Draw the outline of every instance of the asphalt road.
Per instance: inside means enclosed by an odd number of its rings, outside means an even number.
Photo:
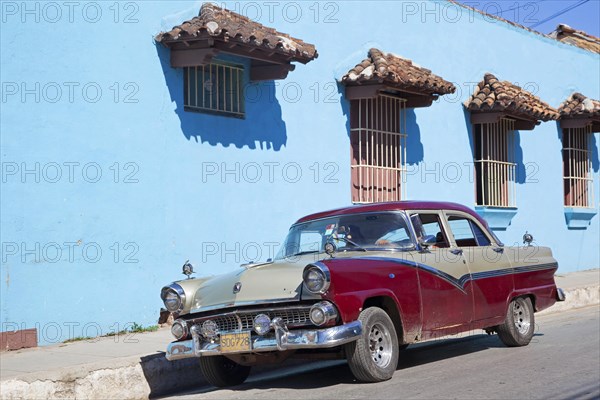
[[[523,348],[505,348],[496,335],[490,336],[478,333],[468,336],[412,345],[402,353],[397,371],[391,380],[375,384],[363,384],[355,382],[345,362],[336,361],[307,362],[300,365],[283,365],[253,374],[245,384],[232,389],[220,390],[204,386],[167,398],[174,399],[395,399],[401,398],[438,399],[456,398],[461,399],[600,399],[600,306],[586,308],[538,317],[536,321],[536,333],[531,343]]]

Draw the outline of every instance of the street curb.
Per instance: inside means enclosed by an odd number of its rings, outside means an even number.
[[[584,307],[596,305],[600,305],[600,285],[593,285],[565,290],[565,301],[556,303],[551,307],[539,313],[535,315],[542,315],[551,314]]]
[[[120,398],[135,399],[145,399],[192,387],[196,387],[204,382],[196,359],[188,359],[173,361],[168,361],[163,353],[158,353],[149,356],[124,358],[117,361],[90,364],[60,369],[55,371],[33,373],[6,380],[0,382],[0,398],[9,400],[16,399],[71,399],[75,398],[96,399]]]
[[[112,398],[147,399],[207,384],[203,379],[197,359],[187,359],[172,361],[167,361],[163,352],[147,356],[122,358],[116,361],[82,365],[51,371],[33,373],[6,380],[0,382],[0,398],[8,400],[17,399],[64,399],[83,398],[92,400]],[[536,315],[545,315],[600,304],[600,285],[593,285],[565,290],[566,298],[565,302],[560,302]]]

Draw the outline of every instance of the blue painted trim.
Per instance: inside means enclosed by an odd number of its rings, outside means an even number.
[[[567,225],[569,229],[587,229],[593,217],[597,214],[597,210],[593,208],[565,207],[564,210],[565,218]]]
[[[496,230],[506,230],[510,224],[512,219],[516,214],[518,210],[517,208],[494,207],[480,206],[475,206],[475,210],[481,217],[485,219],[491,229]]]
[[[455,286],[457,289],[466,294],[465,286],[470,281],[491,278],[512,274],[516,274],[543,270],[558,269],[558,263],[551,263],[539,264],[494,270],[465,274],[458,279],[434,267],[408,260],[401,260],[392,258],[380,257],[357,257],[353,259],[391,262],[410,267],[414,267],[421,270],[432,274]]]

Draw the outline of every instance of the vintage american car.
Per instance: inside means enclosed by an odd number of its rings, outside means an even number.
[[[290,357],[346,358],[353,374],[361,382],[375,382],[390,379],[396,369],[401,350],[410,344],[477,329],[496,334],[506,346],[525,346],[531,341],[535,327],[534,313],[552,306],[558,300],[564,300],[564,292],[555,286],[554,275],[558,265],[549,248],[531,245],[532,235],[525,234],[523,246],[505,246],[474,211],[459,204],[440,202],[405,201],[347,207],[306,216],[293,224],[277,256],[268,262],[246,264],[240,269],[217,277],[190,279],[193,267],[187,262],[182,269],[188,277],[162,288],[161,296],[166,308],[176,317],[171,330],[176,340],[168,345],[166,356],[169,360],[198,357],[202,371],[209,383],[220,387],[240,384],[246,379],[252,365],[282,361]]]

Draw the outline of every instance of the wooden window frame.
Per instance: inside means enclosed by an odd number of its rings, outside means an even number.
[[[515,149],[515,119],[502,118],[498,121],[489,123],[478,123],[473,125],[474,145],[475,193],[476,205],[486,207],[512,208],[516,207],[516,174]]]
[[[351,195],[353,204],[365,204],[379,202],[399,201],[406,198],[406,99],[396,96],[380,93],[376,97],[360,98],[351,100],[350,121],[351,165]]]
[[[569,128],[563,128],[562,134],[563,177],[564,206],[576,208],[593,208],[595,203],[591,158],[591,147],[592,125],[589,124],[583,127]]]

